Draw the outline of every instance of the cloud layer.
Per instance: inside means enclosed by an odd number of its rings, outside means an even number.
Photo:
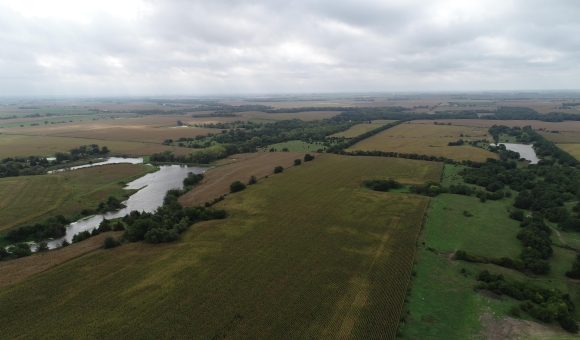
[[[65,0],[46,1],[0,0],[0,95],[128,95],[175,94],[375,91],[499,90],[516,89],[578,89],[580,70],[580,4],[576,1],[503,0],[469,1],[360,1],[246,1],[224,0],[202,1],[101,1],[93,3]]]

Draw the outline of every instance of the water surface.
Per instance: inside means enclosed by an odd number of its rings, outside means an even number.
[[[520,154],[520,157],[530,161],[530,164],[537,164],[539,160],[532,146],[532,145],[521,144],[511,143],[499,143],[501,146],[501,144],[505,145],[507,150],[509,150],[517,152]],[[492,143],[491,146],[496,146],[496,145]]]

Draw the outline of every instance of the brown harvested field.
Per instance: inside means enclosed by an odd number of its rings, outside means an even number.
[[[72,149],[81,145],[97,144],[100,146],[107,146],[113,153],[124,154],[135,156],[144,156],[169,150],[174,151],[176,155],[187,154],[191,149],[167,146],[159,144],[155,144],[125,141],[117,141],[79,138],[65,137],[39,136],[9,135],[5,134],[0,134],[0,158],[19,156],[25,157],[29,156],[52,155],[56,152],[68,152]]]
[[[549,131],[555,130],[560,131],[573,131],[580,132],[580,121],[550,122],[545,122],[533,120],[498,120],[476,119],[443,119],[439,120],[436,120],[436,122],[445,124],[450,123],[455,126],[468,126],[489,128],[494,125],[503,125],[511,127],[516,126],[530,126],[534,129],[545,129]],[[422,124],[433,125],[435,121],[429,120],[417,120],[410,122],[413,124]]]
[[[119,240],[124,232],[106,232],[90,238],[81,242],[72,244],[64,248],[53,250],[43,253],[38,253],[31,256],[13,260],[0,262],[0,288],[16,283],[20,282],[30,277],[56,267],[90,252],[94,251],[103,247],[104,239],[110,236]]]
[[[380,127],[391,122],[395,122],[392,120],[376,120],[371,123],[363,123],[355,125],[348,129],[348,130],[331,135],[328,137],[340,137],[351,138],[356,137],[362,134],[372,130]]]
[[[570,144],[580,143],[580,132],[570,131],[564,131],[556,133],[549,132],[545,131],[539,131],[537,132],[547,139],[558,144],[572,143]]]
[[[55,134],[54,136],[66,137],[87,138],[111,140],[131,141],[149,143],[161,143],[167,139],[171,139],[176,140],[182,137],[191,138],[201,135],[205,136],[209,133],[216,134],[220,134],[221,130],[217,129],[180,127],[164,128],[159,128],[139,126],[133,127],[118,127],[102,129],[96,129],[74,132]]]
[[[230,156],[225,160],[233,162],[222,166],[219,166],[206,172],[203,180],[197,187],[179,198],[179,202],[185,206],[203,205],[207,201],[211,201],[215,198],[228,193],[230,184],[235,181],[240,181],[246,184],[252,175],[259,179],[263,178],[264,176],[273,174],[274,167],[279,166],[286,168],[293,166],[295,158],[303,160],[305,153],[291,152],[277,152],[275,153],[256,153],[238,154]]]
[[[442,156],[458,161],[465,160],[480,161],[484,161],[488,158],[496,158],[495,154],[485,150],[467,145],[461,146],[448,146],[448,142],[455,142],[459,139],[468,140],[486,139],[487,130],[475,127],[439,125],[434,125],[432,121],[430,125],[424,124],[402,124],[371,137],[363,140],[346,150],[353,151],[358,150],[371,151],[373,150],[425,155]]]
[[[339,114],[342,111],[311,111],[292,113],[281,113],[271,114],[263,112],[257,111],[253,111],[249,112],[245,112],[239,113],[247,119],[257,119],[276,120],[280,120],[299,119],[304,121],[308,121],[325,119],[333,117]]]

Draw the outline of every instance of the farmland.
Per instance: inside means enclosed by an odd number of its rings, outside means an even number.
[[[330,136],[331,137],[340,137],[351,138],[356,137],[364,133],[394,121],[384,120],[378,120],[376,121],[372,121],[372,123],[363,123],[353,126],[346,131],[337,133]]]
[[[423,124],[402,124],[382,132],[369,138],[365,139],[346,150],[348,151],[363,150],[389,151],[403,153],[413,153],[424,155],[443,156],[458,161],[465,160],[484,161],[488,158],[495,158],[496,156],[491,152],[478,148],[466,145],[460,146],[448,146],[448,142],[455,142],[459,139],[468,140],[475,140],[487,138],[487,130],[474,127],[468,127],[441,125],[434,125],[432,122],[431,125]]]
[[[114,153],[135,156],[142,156],[149,155],[167,150],[174,150],[176,154],[187,154],[191,149],[176,147],[166,146],[159,144],[122,141],[117,141],[80,138],[64,137],[29,136],[19,135],[12,135],[2,134],[0,137],[0,158],[19,156],[27,157],[30,156],[47,156],[52,155],[56,152],[68,152],[72,149],[82,145],[97,144],[101,146],[106,146]]]
[[[39,220],[46,216],[59,214],[68,215],[77,213],[84,209],[94,208],[101,202],[111,195],[122,198],[125,193],[123,186],[119,181],[128,182],[149,172],[153,168],[142,165],[120,164],[88,168],[49,175],[12,177],[0,179],[0,231],[4,231],[17,225]]]
[[[402,160],[325,156],[273,176],[217,204],[231,213],[229,219],[195,224],[179,243],[154,246],[138,243],[89,254],[0,291],[1,317],[4,322],[3,333],[6,337],[23,336],[126,337],[180,337],[191,333],[201,338],[223,337],[240,338],[249,336],[271,338],[284,334],[290,338],[381,337],[392,338],[397,328],[400,307],[404,298],[417,235],[428,199],[420,196],[374,192],[358,188],[363,177],[380,175],[410,182],[419,182],[439,175],[431,163]],[[383,164],[383,169],[369,166]],[[107,306],[106,311],[94,306]]]
[[[4,178],[0,179],[0,232],[11,228],[16,225],[26,222],[51,211],[62,205],[67,196],[70,194],[70,189],[63,183],[63,179],[57,175],[47,175],[43,176]],[[23,211],[29,211],[24,214]]]

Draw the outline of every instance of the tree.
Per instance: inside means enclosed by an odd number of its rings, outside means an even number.
[[[184,125],[182,121],[181,120],[177,120],[177,126],[183,126]]]
[[[104,249],[108,249],[113,248],[121,244],[112,237],[110,236],[104,240]]]
[[[240,191],[245,189],[247,187],[243,183],[239,181],[234,181],[236,182],[231,183],[230,188],[231,193],[239,192]]]
[[[42,252],[47,251],[49,250],[48,245],[46,241],[43,241],[39,243],[37,248],[37,252]]]
[[[312,160],[316,157],[315,156],[308,154],[307,153],[304,157],[304,161],[307,162]]]
[[[296,166],[301,165],[301,160],[299,159],[295,159],[294,161],[294,165]]]
[[[249,180],[248,185],[252,185],[257,183],[257,181],[256,177],[252,175]]]
[[[280,173],[284,171],[282,170],[284,170],[282,166],[278,166],[274,168],[274,174]]]

